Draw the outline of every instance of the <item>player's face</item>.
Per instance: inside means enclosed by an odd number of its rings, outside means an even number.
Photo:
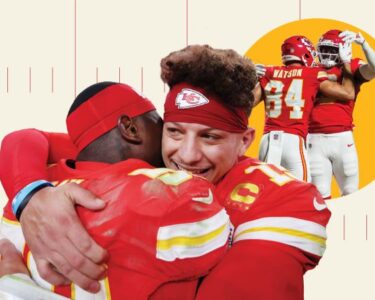
[[[230,133],[226,131],[213,128],[204,125],[192,123],[172,122],[166,122],[163,128],[162,149],[163,159],[166,166],[173,169],[182,169],[204,177],[213,183],[217,183],[236,163],[250,145],[254,137],[254,131],[250,128],[244,133]]]

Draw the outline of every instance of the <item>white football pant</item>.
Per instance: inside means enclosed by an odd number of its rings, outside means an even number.
[[[311,180],[309,169],[309,162],[308,162],[304,139],[298,135],[286,133],[282,131],[272,131],[263,135],[261,140],[259,152],[259,159],[265,162],[286,168],[295,178],[305,181],[310,182]]]
[[[359,171],[357,153],[354,141],[352,131],[346,131],[344,132],[329,134],[308,134],[308,152],[310,163],[310,167],[312,179],[312,183],[317,187],[323,197],[327,198],[331,196],[331,187],[332,175],[334,176],[339,186],[342,195],[346,195],[354,192],[358,190],[359,180]]]

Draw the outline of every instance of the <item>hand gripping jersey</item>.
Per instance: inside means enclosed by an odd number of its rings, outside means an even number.
[[[355,88],[355,98],[351,101],[340,101],[333,99],[323,99],[329,101],[323,101],[321,94],[317,96],[317,101],[312,111],[309,124],[309,133],[335,133],[352,130],[354,126],[353,121],[353,112],[356,98],[360,90],[360,86],[367,81],[360,75],[359,67],[366,63],[358,58],[351,61],[351,68],[354,80]],[[343,78],[342,70],[340,66],[336,66],[330,69],[326,69],[330,80],[341,83]]]
[[[315,67],[295,66],[270,66],[266,67],[266,74],[260,79],[260,83],[265,95],[265,102],[266,118],[264,134],[274,130],[281,130],[285,132],[298,135],[304,138],[307,134],[308,130],[308,122],[315,97],[319,89],[320,82],[327,80],[327,75],[323,69]]]
[[[216,191],[228,213],[234,226],[232,246],[224,258],[207,277],[200,288],[198,299],[249,299],[303,299],[303,273],[317,265],[325,250],[326,236],[326,226],[330,217],[330,213],[316,189],[313,185],[297,180],[281,169],[254,159],[247,158],[241,161],[231,170],[217,186]]]
[[[110,258],[108,262],[108,277],[101,282],[102,286],[100,293],[95,295],[86,292],[74,285],[65,287],[52,287],[38,276],[33,258],[26,246],[18,244],[17,247],[23,251],[29,269],[34,279],[45,288],[53,288],[56,293],[76,299],[147,299],[157,297],[157,289],[169,282],[191,280],[186,284],[192,291],[181,289],[193,297],[196,285],[190,285],[191,281],[207,273],[222,257],[226,249],[229,231],[229,219],[225,211],[215,199],[212,185],[205,180],[191,175],[185,172],[166,169],[155,169],[144,162],[137,160],[128,160],[113,165],[85,162],[76,163],[76,170],[67,166],[73,161],[61,161],[49,170],[49,179],[54,180],[54,184],[59,185],[69,182],[75,182],[88,189],[107,202],[105,210],[94,212],[78,206],[77,210],[83,224],[96,242],[109,251]],[[20,227],[14,222],[4,222],[5,228],[4,233],[13,240],[22,240]],[[172,299],[179,299],[187,295],[168,295]]]

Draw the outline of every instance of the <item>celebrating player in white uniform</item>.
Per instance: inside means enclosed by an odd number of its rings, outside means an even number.
[[[310,181],[310,175],[305,143],[308,130],[308,121],[318,91],[330,96],[343,100],[350,100],[354,95],[354,87],[351,79],[346,79],[343,86],[327,80],[328,76],[324,69],[319,67],[314,67],[316,54],[313,44],[304,36],[292,36],[285,40],[281,48],[283,66],[271,66],[263,67],[263,73],[255,92],[255,106],[264,98],[265,104],[266,118],[264,132],[261,142],[259,154],[259,159],[276,165],[281,165],[291,172],[296,178],[306,181]],[[262,66],[257,65],[259,76]]]
[[[334,175],[343,196],[352,193],[358,189],[359,181],[359,173],[357,153],[353,137],[352,131],[354,127],[353,120],[353,111],[357,96],[363,83],[375,78],[375,52],[366,41],[360,33],[356,33],[348,31],[331,30],[322,35],[317,46],[321,65],[325,67],[331,81],[341,82],[343,70],[342,66],[343,59],[347,59],[350,63],[349,68],[345,68],[352,73],[355,86],[355,94],[351,101],[344,102],[340,101],[336,98],[319,96],[312,112],[309,126],[308,151],[310,162],[312,178],[312,182],[316,185],[323,197],[327,199],[331,197],[331,185],[332,175]],[[366,57],[367,63],[358,58],[352,59],[345,58],[345,52],[342,45],[345,43],[352,43],[353,41],[361,46]]]

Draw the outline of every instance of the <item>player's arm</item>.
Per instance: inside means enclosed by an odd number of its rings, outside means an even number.
[[[253,92],[254,98],[253,107],[257,106],[263,99],[263,92],[261,86],[262,85],[258,82],[256,86],[254,88],[252,92]]]
[[[332,98],[336,100],[347,101],[353,100],[355,97],[355,88],[353,78],[348,74],[346,72],[343,78],[342,84],[328,80],[323,81],[320,83],[319,90],[324,96],[332,99]]]
[[[339,56],[342,63],[343,61],[343,80],[341,84],[327,80],[320,83],[319,91],[325,96],[332,99],[343,101],[349,101],[355,99],[355,90],[354,81],[352,77],[351,66],[352,52],[351,43],[339,44]]]
[[[361,45],[363,52],[365,55],[367,62],[367,64],[361,65],[359,69],[360,72],[364,79],[369,80],[373,79],[375,76],[375,52],[369,44],[365,39],[360,32],[356,33],[349,31],[345,31],[340,34],[344,41],[351,43],[354,42],[360,45]]]
[[[29,275],[27,268],[23,262],[21,255],[16,248],[8,239],[0,237],[0,277],[10,274],[18,274],[16,273],[22,274]]]
[[[104,202],[96,198],[92,193],[81,188],[75,184],[69,184],[54,188],[44,181],[39,181],[47,178],[46,168],[49,152],[48,136],[36,130],[23,130],[7,136],[3,141],[0,156],[1,169],[0,174],[3,185],[10,199],[17,193],[13,200],[13,211],[20,221],[26,241],[34,255],[38,270],[42,278],[55,285],[67,283],[67,279],[72,280],[80,286],[91,291],[96,291],[99,287],[97,281],[102,275],[104,270],[101,264],[106,257],[107,253],[93,241],[81,224],[75,210],[75,205],[81,205],[91,209],[100,209],[104,208]]]
[[[39,286],[31,279],[27,269],[23,262],[22,258],[20,254],[12,243],[5,239],[0,239],[0,299],[28,299],[32,300],[47,299],[66,299],[66,298],[59,296],[48,290],[44,289]]]
[[[48,157],[48,139],[40,131],[33,129],[26,129],[24,130],[16,131],[8,135],[3,139],[0,152],[0,180],[9,199],[13,199],[13,198],[19,190],[31,182],[40,179],[47,178],[47,173],[46,168]]]
[[[252,92],[254,97],[253,107],[257,106],[263,99],[264,101],[264,93],[260,83],[261,78],[266,75],[267,70],[265,65],[263,64],[257,64],[255,65],[256,69],[256,73],[258,78],[258,82],[256,86],[254,88]]]

